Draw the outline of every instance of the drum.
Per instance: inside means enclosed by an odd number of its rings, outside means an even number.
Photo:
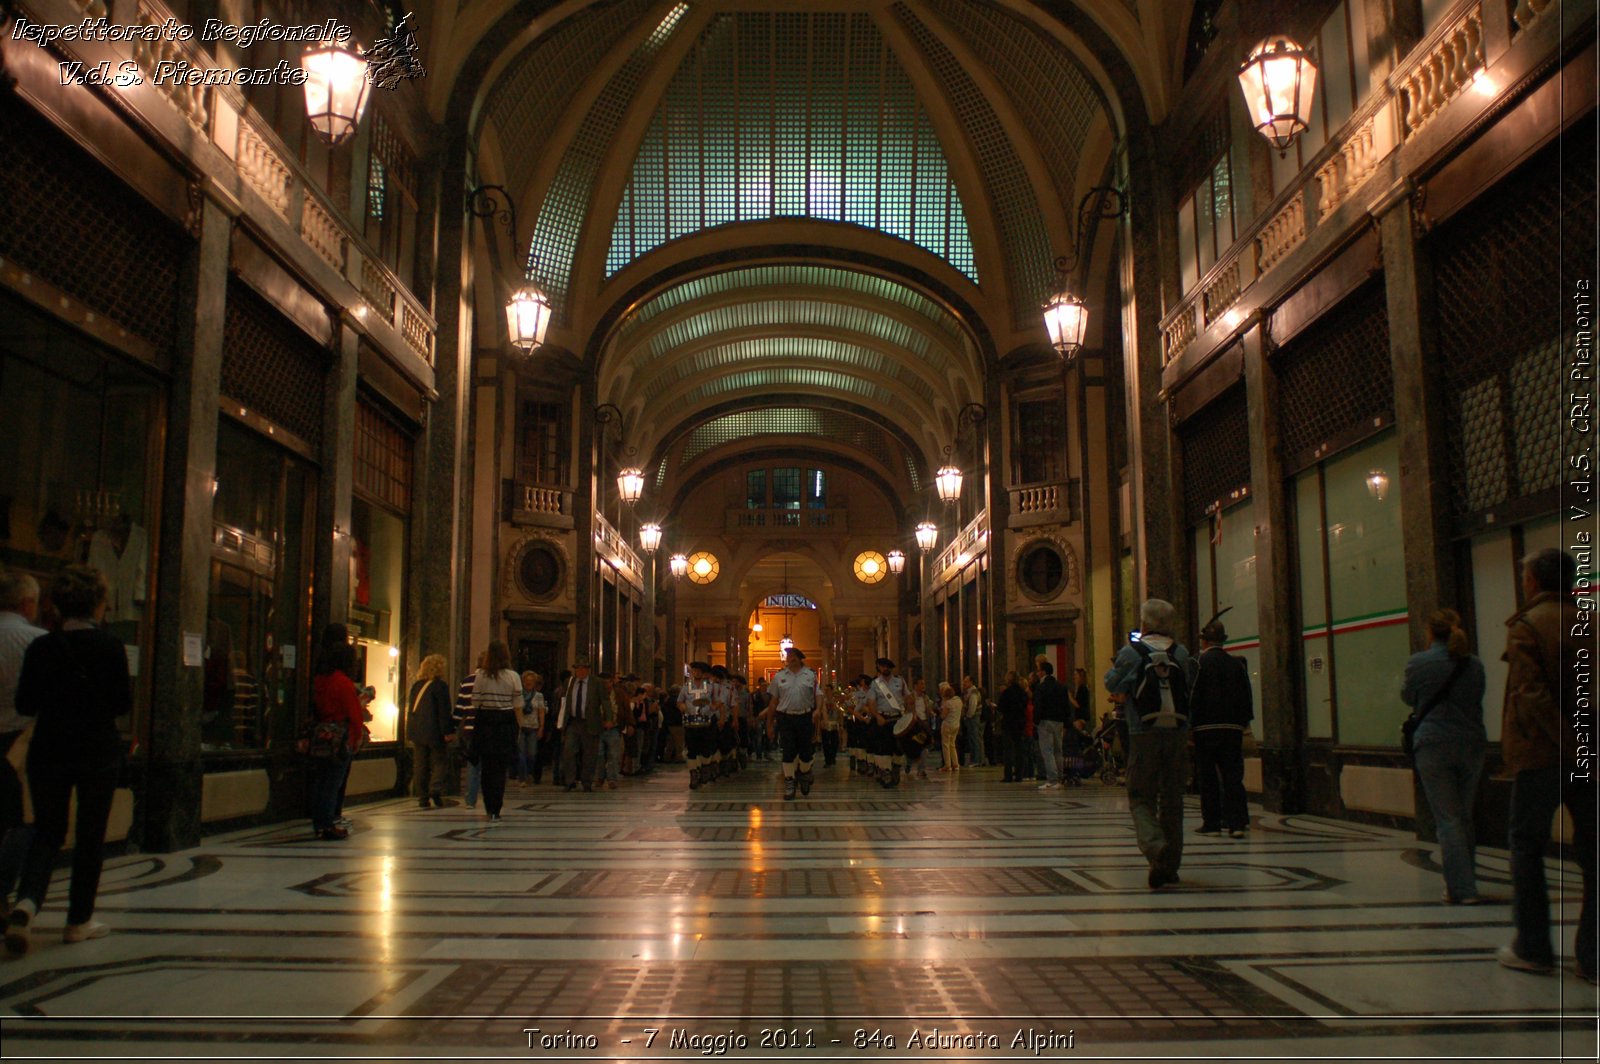
[[[918,718],[912,713],[904,713],[893,722],[893,735],[901,750],[910,753],[916,748],[925,747],[931,742],[931,729],[926,721]]]

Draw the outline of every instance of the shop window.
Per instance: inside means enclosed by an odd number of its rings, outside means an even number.
[[[308,589],[311,581],[311,552],[308,537],[313,524],[316,475],[307,463],[226,417],[218,428],[210,591],[203,664],[202,750],[208,753],[255,750],[295,740],[307,711],[309,631]]]
[[[797,468],[779,468],[771,470],[772,480],[772,504],[774,508],[780,509],[799,510],[802,486],[802,471]]]
[[[1505,621],[1521,607],[1521,559],[1541,549],[1563,547],[1559,514],[1549,514],[1514,527],[1496,529],[1472,538],[1470,546],[1471,579],[1474,598],[1469,627],[1474,635],[1476,651],[1486,670],[1486,690],[1492,700],[1505,689],[1507,666],[1501,658],[1506,640]],[[1500,741],[1502,720],[1498,702],[1485,705],[1484,722],[1490,741]]]
[[[1192,290],[1201,278],[1233,244],[1236,236],[1232,173],[1229,155],[1225,147],[1197,187],[1179,203],[1180,266],[1184,293]]]
[[[1346,450],[1295,478],[1296,535],[1306,677],[1308,735],[1330,735],[1339,745],[1391,747],[1398,745],[1394,706],[1411,649],[1400,524],[1399,455],[1396,439],[1391,432],[1361,446]]]
[[[153,638],[152,583],[158,499],[162,413],[161,389],[153,378],[19,301],[0,295],[0,402],[7,412],[6,457],[0,464],[0,566],[34,575],[42,587],[44,622],[52,622],[49,594],[51,579],[65,565],[84,562],[100,569],[110,587],[104,627],[127,646],[135,693],[135,734],[142,733],[149,707],[149,665]]]
[[[1059,482],[1065,479],[1065,462],[1067,429],[1064,406],[1059,400],[1051,399],[1017,402],[1013,422],[1013,482],[1018,485]]]
[[[374,697],[369,709],[373,716],[368,726],[373,742],[395,741],[398,737],[399,700],[405,696],[404,663],[400,658],[406,566],[407,520],[359,496],[352,501],[350,602],[347,622],[356,647],[358,684],[373,687]]]
[[[418,270],[419,192],[414,154],[402,141],[390,123],[381,115],[375,115],[373,119],[367,178],[365,238],[382,260],[408,288],[415,288],[417,276],[426,271]]]
[[[1369,94],[1370,70],[1367,55],[1367,29],[1364,0],[1342,0],[1306,43],[1319,69],[1310,125],[1284,155],[1271,153],[1274,192],[1280,192],[1292,185],[1301,171],[1350,117]]]
[[[567,464],[564,460],[562,443],[567,437],[567,404],[539,398],[522,398],[518,405],[517,434],[517,479],[519,483],[547,487],[567,487]]]
[[[1260,691],[1260,643],[1257,596],[1258,560],[1255,544],[1253,501],[1247,501],[1210,514],[1204,523],[1191,529],[1191,543],[1195,574],[1195,605],[1194,632],[1221,610],[1228,610],[1221,619],[1230,635],[1224,649],[1246,661],[1254,688]]]

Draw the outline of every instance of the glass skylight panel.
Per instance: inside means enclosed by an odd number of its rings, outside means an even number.
[[[665,242],[729,222],[804,217],[862,225],[917,244],[977,281],[975,263],[962,207],[941,146],[908,78],[868,14],[780,12],[723,14],[713,19],[674,77],[647,129],[620,207],[607,260],[608,276]]]

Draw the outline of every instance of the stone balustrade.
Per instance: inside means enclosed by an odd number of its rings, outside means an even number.
[[[1198,336],[1198,308],[1192,300],[1179,309],[1163,330],[1163,339],[1164,361],[1170,361],[1183,351]]]
[[[1255,238],[1255,244],[1258,275],[1265,273],[1301,244],[1306,238],[1306,227],[1303,195],[1297,192],[1262,228]]]
[[[316,197],[307,195],[303,207],[301,225],[301,237],[329,264],[342,272],[345,261],[345,235],[331,212],[326,209]]]
[[[1484,67],[1481,6],[1474,5],[1459,15],[1455,21],[1415,58],[1407,61],[1391,80],[1402,97],[1405,136],[1413,136],[1425,127]]]
[[[257,131],[253,124],[241,117],[238,127],[238,136],[235,160],[244,182],[281,216],[287,220],[291,204],[292,170],[267,138]]]
[[[1532,26],[1546,10],[1552,6],[1551,0],[1518,0],[1512,14],[1515,26],[1515,32],[1520,35]]]

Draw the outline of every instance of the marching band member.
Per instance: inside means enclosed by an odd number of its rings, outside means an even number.
[[[781,746],[785,801],[794,801],[796,794],[809,795],[813,783],[812,768],[815,738],[823,717],[823,694],[815,671],[804,665],[805,654],[795,646],[787,650],[785,668],[779,671],[768,686],[772,699],[766,712],[769,735],[775,730]]]
[[[680,687],[679,704],[683,715],[686,756],[689,768],[691,790],[711,781],[712,755],[715,749],[712,685],[709,679],[712,666],[702,661],[690,662],[690,678]]]
[[[851,707],[851,753],[853,770],[861,774],[871,776],[876,774],[876,767],[869,754],[873,724],[868,705],[870,678],[863,674],[854,680],[850,691]]]
[[[905,757],[897,748],[893,733],[894,721],[906,711],[907,691],[904,681],[894,674],[895,663],[886,656],[876,661],[879,674],[871,683],[866,704],[874,719],[874,744],[871,751],[883,786],[889,789],[898,785],[904,766]]]
[[[714,717],[712,778],[717,779],[729,775],[733,769],[733,731],[731,701],[731,685],[726,667],[717,665],[712,667],[711,698]]]

